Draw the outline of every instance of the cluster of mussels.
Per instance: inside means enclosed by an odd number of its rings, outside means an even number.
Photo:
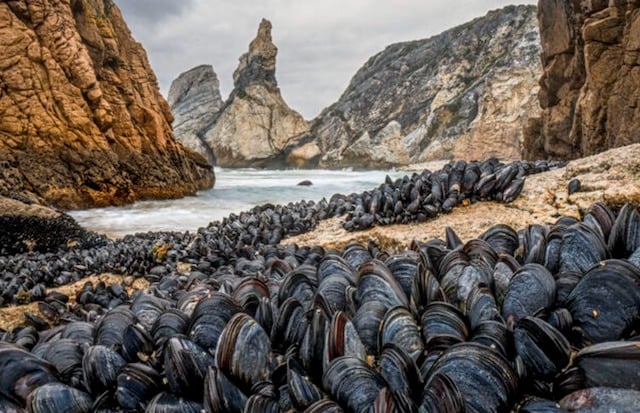
[[[308,412],[556,412],[609,410],[640,411],[640,240],[640,213],[630,204],[616,212],[596,202],[582,220],[564,217],[552,225],[530,225],[519,231],[500,223],[464,244],[450,228],[443,239],[414,241],[408,251],[386,252],[374,245],[351,244],[342,251],[278,244],[280,237],[312,228],[319,219],[359,208],[359,202],[340,203],[334,199],[328,202],[302,202],[285,206],[265,205],[215,223],[192,234],[140,234],[90,249],[74,249],[66,252],[0,257],[3,280],[23,300],[40,300],[40,310],[54,326],[32,314],[28,324],[0,334],[0,412]],[[70,305],[68,296],[45,289],[105,270],[143,276],[152,283],[149,290],[128,295],[123,285],[85,284]],[[189,273],[177,271],[181,263],[191,264]],[[416,185],[420,177],[396,182]]]
[[[564,166],[563,162],[539,161],[534,162],[518,161],[506,165],[494,157],[482,162],[474,161],[470,162],[460,161],[447,163],[441,170],[434,172],[427,170],[393,181],[388,176],[384,183],[374,190],[348,196],[335,195],[332,204],[344,205],[348,215],[343,227],[349,231],[369,228],[374,225],[403,224],[416,221],[425,221],[441,213],[447,213],[461,203],[473,203],[479,200],[492,200],[500,202],[510,202],[519,196],[523,188],[525,176]]]
[[[502,163],[493,158],[483,162],[451,162],[436,172],[425,171],[393,181],[389,177],[378,189],[347,195],[335,194],[329,200],[303,201],[281,205],[265,204],[211,223],[195,233],[181,233],[173,232],[134,234],[115,241],[89,233],[77,248],[52,252],[36,251],[19,254],[0,256],[0,306],[11,304],[43,300],[42,293],[48,287],[56,287],[79,281],[90,275],[105,273],[127,274],[146,277],[152,281],[165,272],[175,272],[175,263],[179,261],[191,263],[203,268],[216,268],[243,258],[251,260],[258,254],[261,247],[278,244],[283,238],[313,230],[319,221],[336,216],[346,216],[344,227],[348,230],[363,229],[376,224],[406,223],[433,217],[440,212],[448,212],[459,203],[486,200],[511,201],[520,194],[526,176],[558,167],[563,163],[546,161]],[[169,250],[157,255],[157,250],[167,246]],[[166,254],[172,259],[166,260],[157,258]]]

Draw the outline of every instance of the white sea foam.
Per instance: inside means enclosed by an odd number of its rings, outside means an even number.
[[[275,170],[231,169],[216,168],[216,183],[213,189],[199,192],[196,196],[176,200],[144,201],[121,207],[99,208],[69,212],[84,228],[118,237],[138,232],[155,231],[194,231],[210,222],[264,203],[284,204],[304,199],[318,201],[324,197],[328,198],[335,193],[346,193],[359,192],[374,188],[384,181],[386,175],[396,178],[406,174],[401,171],[381,171]],[[301,180],[309,180],[314,184],[310,186],[297,186]]]

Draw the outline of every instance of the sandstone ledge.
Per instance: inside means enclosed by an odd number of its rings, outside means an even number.
[[[425,240],[433,238],[444,238],[446,226],[453,228],[463,241],[476,237],[493,225],[500,223],[507,224],[518,230],[530,224],[536,223],[541,224],[554,222],[560,217],[565,215],[581,217],[593,202],[601,201],[612,207],[619,207],[626,203],[640,203],[640,144],[634,144],[570,162],[566,167],[528,177],[521,196],[512,203],[481,202],[465,207],[459,206],[449,214],[441,215],[431,221],[406,225],[395,225],[375,227],[369,230],[350,233],[344,230],[341,225],[343,218],[334,218],[321,222],[314,231],[287,239],[285,243],[295,243],[299,245],[320,245],[326,248],[340,249],[353,241],[364,243],[371,239],[380,243],[384,248],[397,249],[408,247],[412,240]],[[581,180],[581,190],[568,196],[567,184],[574,178]]]

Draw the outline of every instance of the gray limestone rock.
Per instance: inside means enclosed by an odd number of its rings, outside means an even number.
[[[509,6],[428,39],[393,44],[368,60],[352,79],[348,87],[338,101],[324,110],[312,123],[312,133],[322,154],[321,167],[385,167],[441,159],[459,158],[466,159],[496,156],[503,158],[520,158],[522,150],[522,125],[527,117],[540,112],[536,96],[538,89],[537,80],[541,74],[539,34],[535,6]]]
[[[203,155],[213,164],[214,156],[211,150],[203,141],[199,133],[212,124],[223,103],[219,88],[219,80],[211,65],[200,65],[181,74],[172,82],[168,96],[168,102],[174,117],[172,125],[175,137],[187,147]]]

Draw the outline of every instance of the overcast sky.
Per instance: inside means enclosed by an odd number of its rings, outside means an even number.
[[[508,0],[242,0],[116,0],[135,38],[143,44],[160,83],[161,92],[166,95],[172,80],[184,71],[201,64],[211,64],[219,77],[224,100],[233,87],[232,74],[241,55],[247,50],[249,42],[254,38],[261,18],[268,18],[273,23],[272,36],[278,50],[276,75],[282,94],[289,105],[308,119],[315,117],[322,109],[337,100],[355,73],[370,57],[391,43],[426,38],[513,2]],[[536,0],[518,0],[517,3],[536,3]]]

